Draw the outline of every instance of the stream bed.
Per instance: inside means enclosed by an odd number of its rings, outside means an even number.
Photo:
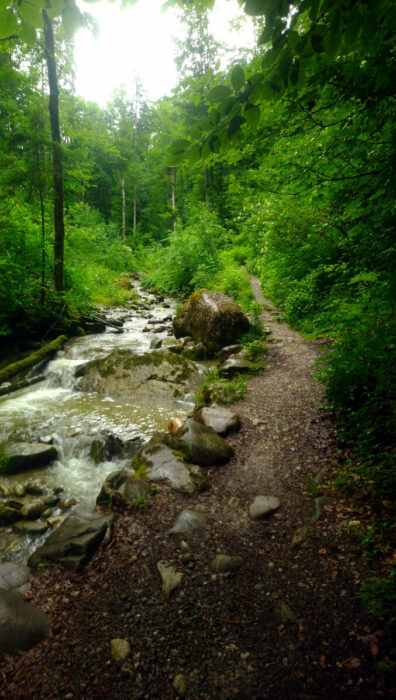
[[[123,321],[122,332],[109,326],[104,333],[83,336],[72,340],[39,372],[45,376],[39,383],[0,398],[0,444],[12,440],[38,442],[52,441],[58,452],[58,459],[49,466],[1,477],[0,482],[13,492],[17,485],[38,482],[51,490],[61,490],[62,499],[74,499],[79,506],[93,508],[102,484],[108,474],[129,464],[130,458],[96,463],[89,454],[93,440],[104,440],[109,434],[125,442],[147,439],[154,431],[166,429],[170,417],[184,417],[192,408],[193,395],[188,395],[182,400],[169,400],[144,397],[119,399],[78,390],[78,380],[74,376],[78,367],[93,359],[104,357],[116,349],[127,348],[139,354],[149,351],[154,339],[171,344],[172,328],[171,319],[175,312],[175,303],[170,298],[158,304],[154,296],[146,293],[141,299],[144,305],[134,310],[118,309],[105,310],[106,319],[116,322]],[[0,527],[0,560],[11,560],[25,563],[29,555],[46,539],[50,530],[43,535],[17,534],[11,526]],[[57,507],[52,515],[60,516],[64,514]]]

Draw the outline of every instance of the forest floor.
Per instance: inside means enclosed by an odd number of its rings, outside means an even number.
[[[174,698],[181,696],[202,700],[217,698],[288,699],[396,697],[390,674],[378,669],[390,662],[391,640],[356,604],[361,574],[356,557],[351,556],[351,537],[344,528],[358,517],[351,504],[338,497],[323,507],[320,518],[313,524],[314,502],[320,492],[313,480],[320,474],[330,474],[336,463],[336,442],[331,419],[321,408],[321,386],[312,378],[312,367],[320,352],[320,344],[304,340],[280,321],[276,310],[267,304],[261,318],[272,334],[266,371],[248,379],[247,398],[232,407],[242,418],[242,429],[228,438],[236,454],[226,466],[207,469],[211,489],[196,497],[188,497],[162,485],[144,513],[124,508],[116,521],[111,538],[105,541],[81,575],[51,564],[38,571],[28,598],[51,617],[51,632],[41,644],[20,656],[0,655],[0,698]],[[181,508],[194,508],[210,515],[208,527],[185,534],[169,535],[169,530]],[[282,507],[266,520],[252,521],[247,509],[257,495],[279,497]],[[180,585],[169,598],[163,598],[156,563],[161,560],[184,574]],[[214,573],[209,564],[218,553],[243,556],[245,564],[235,572]],[[129,640],[132,654],[120,664],[111,659],[110,641],[116,638]],[[251,279],[258,301],[263,301],[257,280]]]

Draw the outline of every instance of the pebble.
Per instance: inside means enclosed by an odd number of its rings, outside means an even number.
[[[131,648],[128,640],[116,638],[116,639],[111,640],[110,644],[111,648],[111,655],[114,661],[118,662],[122,662],[126,660],[130,656],[131,652]]]
[[[186,691],[186,683],[185,678],[183,674],[177,674],[174,678],[173,683],[173,687],[176,692],[179,696],[184,696]]]
[[[266,517],[270,515],[276,511],[282,506],[278,498],[273,496],[264,496],[258,495],[254,500],[249,507],[249,517],[254,520],[259,520]]]

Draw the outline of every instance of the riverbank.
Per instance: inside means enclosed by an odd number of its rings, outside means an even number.
[[[312,365],[318,355],[318,345],[304,340],[277,320],[277,311],[267,307],[261,318],[272,334],[266,371],[249,379],[246,400],[232,407],[242,418],[242,429],[228,438],[236,455],[226,466],[207,469],[211,490],[191,498],[162,485],[146,509],[123,509],[116,521],[111,539],[107,539],[81,575],[50,565],[39,570],[29,598],[51,617],[51,633],[42,643],[20,657],[1,656],[2,698],[65,698],[171,698],[181,694],[188,698],[270,698],[389,697],[392,690],[385,668],[391,640],[356,605],[360,573],[349,556],[350,540],[344,528],[356,517],[349,505],[341,501],[319,502],[318,476],[332,471],[336,444],[330,417],[320,409],[321,387],[312,380]],[[168,534],[179,511],[189,507],[208,515],[207,527],[184,534]],[[258,522],[248,517],[248,507],[258,495],[279,497],[281,508],[267,519]],[[184,575],[169,599],[163,597],[157,565],[160,560]],[[216,571],[212,560],[220,553],[244,558],[239,569],[223,573]],[[111,659],[110,641],[118,638],[130,641],[131,654],[120,664]],[[261,300],[257,281],[253,280],[256,296]]]

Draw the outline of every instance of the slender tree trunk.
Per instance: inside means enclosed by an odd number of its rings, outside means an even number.
[[[37,168],[38,186],[41,217],[42,259],[41,282],[41,293],[40,297],[41,305],[43,306],[45,298],[45,288],[46,266],[45,236],[45,214],[44,199],[41,164],[39,147],[36,141],[36,160]],[[36,132],[36,138],[39,136]]]
[[[64,195],[63,162],[62,149],[59,122],[59,95],[54,47],[53,26],[46,12],[43,8],[42,13],[44,24],[45,50],[48,74],[49,90],[49,109],[52,141],[53,163],[54,207],[54,227],[55,231],[54,246],[54,282],[56,291],[64,292],[64,278],[63,274],[64,266]]]
[[[136,234],[137,216],[137,210],[136,189],[136,183],[134,183],[133,188],[133,235],[135,238]]]
[[[176,206],[176,168],[172,166],[171,171],[171,203],[173,214],[173,228],[175,231],[175,226],[176,220],[175,222]]]
[[[119,171],[117,167],[117,174],[121,189],[122,199],[122,238],[124,242],[126,239],[126,208],[125,185],[125,179],[124,175],[121,176]]]

